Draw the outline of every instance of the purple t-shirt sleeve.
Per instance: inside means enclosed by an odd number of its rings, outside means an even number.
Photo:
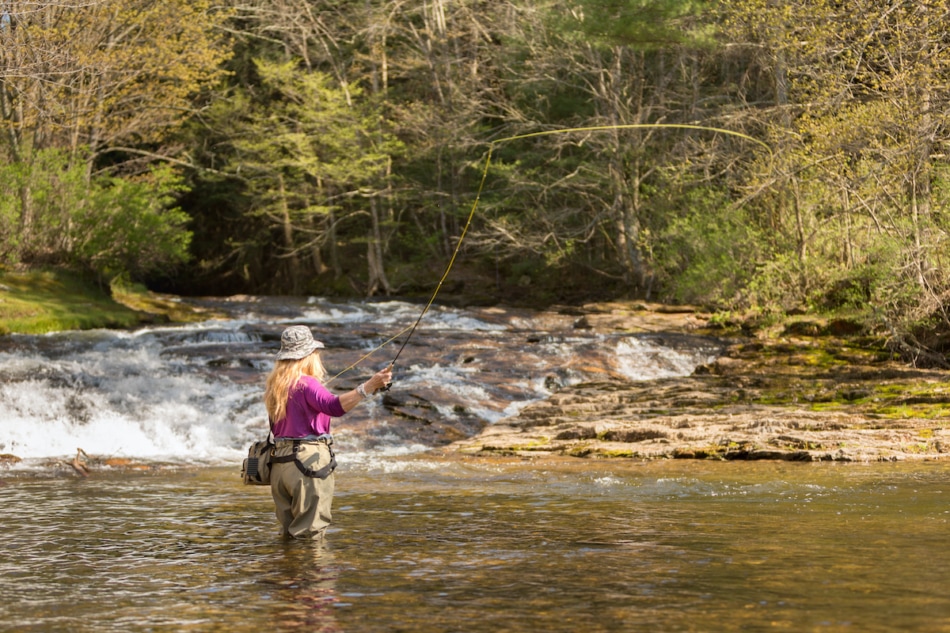
[[[330,433],[331,418],[343,416],[345,412],[337,396],[328,391],[317,379],[305,375],[292,390],[288,401],[286,417],[275,424],[274,433],[276,437],[302,437]]]
[[[300,390],[305,395],[307,404],[315,410],[332,417],[340,417],[346,413],[341,404],[339,397],[330,392],[317,380],[309,376],[304,376],[301,380],[304,384],[300,386]]]

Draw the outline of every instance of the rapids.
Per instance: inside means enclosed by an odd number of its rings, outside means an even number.
[[[43,468],[48,461],[74,456],[79,449],[101,458],[124,458],[186,464],[220,465],[241,461],[247,444],[265,433],[266,423],[261,397],[263,378],[271,367],[282,329],[290,324],[307,324],[326,345],[323,359],[332,377],[389,340],[388,344],[330,383],[331,390],[347,390],[393,358],[402,338],[392,338],[416,320],[421,306],[397,301],[340,304],[320,299],[296,300],[255,297],[203,301],[229,317],[197,324],[147,327],[133,331],[104,330],[56,333],[43,336],[14,335],[0,339],[0,452],[23,459],[13,469]],[[720,344],[708,338],[645,332],[597,333],[577,326],[575,316],[498,308],[459,309],[435,306],[428,312],[398,360],[393,390],[336,421],[333,430],[343,460],[365,459],[368,455],[409,453],[461,439],[564,386],[610,375],[635,380],[684,375],[719,354]]]

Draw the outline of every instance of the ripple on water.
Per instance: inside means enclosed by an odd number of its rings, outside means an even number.
[[[247,631],[270,627],[278,617],[287,631],[447,631],[466,621],[466,631],[577,631],[660,630],[744,631],[776,626],[789,630],[941,631],[950,625],[950,608],[941,556],[947,552],[947,464],[886,465],[764,464],[442,458],[424,454],[391,457],[392,465],[354,463],[338,475],[335,521],[325,548],[277,539],[268,490],[240,485],[233,470],[212,468],[148,473],[103,473],[84,479],[15,479],[2,488],[4,549],[0,563],[0,629],[84,631]]]

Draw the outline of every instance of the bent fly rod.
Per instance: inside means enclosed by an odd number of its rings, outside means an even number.
[[[356,367],[369,357],[399,337],[404,333],[408,332],[389,365],[390,369],[394,367],[396,362],[424,317],[431,307],[449,274],[456,260],[465,237],[469,229],[477,209],[491,163],[492,154],[496,145],[507,142],[529,138],[577,132],[588,132],[631,129],[650,129],[661,128],[709,131],[739,137],[763,146],[771,156],[773,152],[768,144],[749,135],[727,129],[691,124],[682,124],[647,123],[643,124],[627,124],[581,127],[541,131],[502,138],[490,142],[478,189],[466,221],[457,241],[454,250],[436,287],[414,323],[400,331],[364,355],[355,362],[331,378],[328,383]],[[388,391],[393,383],[389,383],[381,390]]]

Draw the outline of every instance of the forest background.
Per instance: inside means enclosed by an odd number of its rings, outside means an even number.
[[[485,177],[473,222],[445,290],[472,303],[552,304],[622,297],[702,306],[721,314],[843,313],[866,329],[884,334],[894,348],[945,366],[950,328],[948,117],[950,110],[950,0],[221,0],[0,0],[0,263],[9,270],[57,267],[89,276],[104,284],[138,283],[174,294],[311,294],[337,296],[428,296],[448,263]]]

